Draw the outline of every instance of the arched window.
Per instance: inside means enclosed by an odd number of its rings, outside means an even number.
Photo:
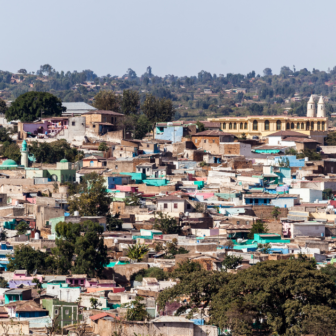
[[[279,120],[277,120],[276,124],[276,128],[277,130],[281,130],[281,121]]]
[[[267,119],[265,122],[265,131],[269,131],[269,122]]]
[[[311,130],[314,130],[314,122],[311,122]]]
[[[294,129],[294,123],[292,121],[291,125],[291,129]]]
[[[257,120],[254,120],[253,123],[253,130],[256,131],[258,130],[258,124]]]
[[[240,129],[243,129],[243,123],[241,121],[240,125]]]
[[[309,120],[307,123],[306,121],[306,130],[309,130],[310,126]]]
[[[318,121],[317,124],[317,130],[320,130],[320,121]]]
[[[304,130],[304,123],[302,121],[301,125],[301,129]]]
[[[290,124],[288,122],[286,125],[286,129],[289,130],[290,128]]]
[[[232,123],[230,121],[229,125],[229,129],[232,129]]]
[[[311,110],[313,107],[313,105],[311,105]]]
[[[300,123],[297,123],[297,129],[300,129]]]
[[[325,129],[325,123],[326,122],[322,121],[322,131],[326,130]]]
[[[234,122],[233,127],[235,129],[237,129],[237,125],[236,122]]]
[[[223,123],[222,128],[225,129],[226,129],[226,123]]]
[[[247,122],[245,122],[244,125],[244,129],[247,129]]]
[[[94,161],[90,161],[90,166],[93,167],[94,165]]]

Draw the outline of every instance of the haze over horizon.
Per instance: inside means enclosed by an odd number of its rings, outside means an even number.
[[[252,70],[261,75],[264,68],[270,67],[275,75],[283,65],[298,69],[306,68],[310,71],[314,68],[325,71],[336,66],[336,44],[330,41],[336,3],[330,0],[324,1],[322,6],[316,6],[316,2],[310,0],[293,2],[288,0],[273,2],[262,0],[256,2],[212,0],[206,2],[198,0],[172,0],[165,2],[152,0],[134,1],[121,1],[101,0],[99,2],[71,0],[48,1],[47,7],[43,0],[32,0],[28,2],[22,0],[1,3],[2,18],[0,24],[2,35],[2,46],[5,51],[0,53],[0,69],[14,72],[23,67],[29,72],[38,70],[40,65],[48,63],[58,71],[69,71],[90,69],[100,76],[108,74],[121,76],[131,67],[139,76],[145,72],[147,66],[151,66],[155,75],[162,76],[169,74],[180,76],[195,76],[202,70],[217,74],[237,73],[246,74]]]

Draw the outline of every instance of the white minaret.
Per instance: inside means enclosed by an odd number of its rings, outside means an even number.
[[[27,144],[26,140],[23,140],[21,150],[21,165],[22,165],[26,167],[28,167],[28,151]]]
[[[312,94],[307,104],[307,117],[316,117],[316,113],[315,104]]]
[[[318,102],[317,109],[317,117],[326,117],[324,101],[322,96],[321,96]]]

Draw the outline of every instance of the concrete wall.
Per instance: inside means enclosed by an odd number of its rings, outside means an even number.
[[[300,198],[300,202],[303,203],[312,203],[317,199],[320,201],[322,201],[322,192],[321,190],[317,190],[304,188],[292,188],[294,189],[289,189],[289,194],[298,194]]]
[[[295,225],[295,223],[291,223],[291,237],[294,238],[297,236],[299,236],[320,237],[325,236],[325,225],[317,225],[319,224],[313,225]]]
[[[48,294],[57,296],[57,298],[61,301],[72,302],[76,302],[76,301],[80,296],[80,288],[61,288],[60,285],[47,285],[46,292]]]
[[[160,211],[164,212],[177,213],[183,212],[184,214],[186,208],[185,201],[167,201],[160,200],[158,203],[157,209]],[[165,209],[165,204],[168,207],[166,208]],[[177,206],[177,208],[174,207]]]

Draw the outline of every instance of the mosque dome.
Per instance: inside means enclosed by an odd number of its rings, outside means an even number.
[[[4,161],[1,165],[2,166],[17,166],[17,164],[14,160],[10,159],[8,159]]]
[[[60,161],[62,163],[68,163],[68,160],[65,158]]]

